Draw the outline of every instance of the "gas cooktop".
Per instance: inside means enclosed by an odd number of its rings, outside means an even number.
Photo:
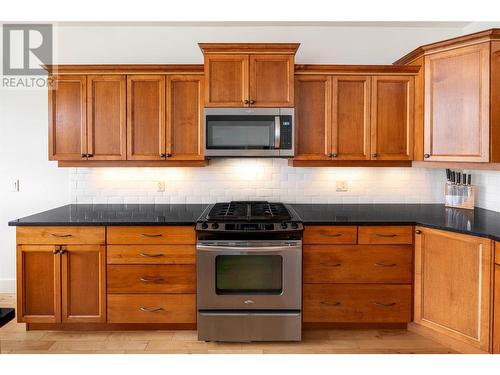
[[[267,232],[278,232],[303,230],[303,226],[299,217],[291,207],[283,203],[262,201],[231,201],[233,202],[218,203],[208,206],[197,221],[196,229],[200,231],[235,232],[256,232],[260,231]]]

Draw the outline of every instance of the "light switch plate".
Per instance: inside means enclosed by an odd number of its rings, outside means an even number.
[[[165,181],[158,181],[157,190],[157,192],[165,192]]]
[[[347,192],[348,190],[348,181],[344,180],[337,180],[336,183],[336,192]]]

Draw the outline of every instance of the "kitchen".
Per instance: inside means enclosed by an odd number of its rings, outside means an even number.
[[[233,38],[223,37],[224,27],[192,34],[165,56],[151,56],[147,64],[122,50],[105,62],[89,52],[82,36],[79,52],[67,47],[87,29],[76,25],[58,25],[60,63],[46,65],[50,87],[29,93],[11,91],[4,99],[12,104],[23,95],[30,95],[35,109],[16,116],[42,124],[28,144],[38,152],[19,162],[41,167],[32,177],[20,178],[10,197],[15,204],[28,205],[6,216],[5,262],[15,266],[2,268],[2,306],[16,308],[17,319],[1,330],[2,352],[85,352],[90,346],[56,341],[65,335],[151,335],[190,336],[189,345],[178,347],[128,343],[131,352],[214,352],[218,350],[311,353],[499,353],[498,298],[500,225],[498,123],[499,28],[465,25],[371,28],[378,39],[400,31],[406,38],[392,50],[377,48],[353,35],[374,56],[356,55],[340,55],[317,52],[314,40],[323,28],[260,27],[257,43],[247,43],[246,27],[235,27]],[[45,175],[52,175],[41,193],[47,197],[44,203],[16,198]],[[359,33],[361,27],[331,27],[332,38]],[[103,38],[101,48],[107,48],[110,26],[92,26]],[[106,341],[104,346],[94,343],[97,352],[128,350]],[[19,340],[21,330],[41,340]],[[471,205],[474,209],[445,207],[444,203]],[[133,31],[148,36],[147,26]]]

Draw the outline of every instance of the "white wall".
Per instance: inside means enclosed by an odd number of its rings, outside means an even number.
[[[288,201],[337,202],[431,202],[441,201],[440,191],[444,172],[415,169],[291,169],[282,161],[255,161],[253,177],[250,181],[241,174],[239,164],[252,162],[220,161],[205,169],[78,169],[57,169],[55,162],[47,161],[47,90],[8,90],[0,88],[0,292],[13,291],[15,274],[15,229],[6,225],[7,221],[73,201],[84,202],[143,201],[174,202],[178,201],[195,202],[212,201],[220,198],[228,199],[238,196],[233,192],[243,187],[241,195],[249,198],[260,197],[266,198],[275,197]],[[249,27],[195,26],[175,26],[163,24],[133,26],[122,23],[118,25],[94,24],[60,24],[55,29],[55,63],[202,63],[202,55],[197,46],[197,42],[298,42],[302,44],[296,58],[297,63],[376,64],[389,64],[419,45],[463,34],[465,28],[480,27],[476,25],[454,24],[448,27],[434,23],[430,27],[413,23],[411,27],[393,27],[385,22],[383,27],[331,26],[253,26]],[[500,181],[496,172],[487,172],[488,179],[495,182],[496,190],[489,186],[480,194],[479,205],[500,210],[498,199],[498,188]],[[350,187],[349,193],[335,193],[331,186],[337,179],[348,179]],[[167,182],[167,191],[159,196],[155,191],[156,182],[160,177]],[[22,190],[18,193],[11,192],[11,183],[19,177]],[[204,194],[196,194],[202,181]]]

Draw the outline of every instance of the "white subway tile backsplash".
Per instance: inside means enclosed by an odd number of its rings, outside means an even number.
[[[295,203],[443,203],[444,171],[440,169],[408,168],[291,168],[284,159],[221,159],[211,161],[209,166],[204,168],[83,168],[73,169],[70,177],[71,203],[154,203],[158,204],[209,203],[232,200],[268,200]],[[485,208],[500,211],[500,171],[466,171],[473,174],[473,182],[477,187],[476,205]],[[340,179],[348,182],[348,192],[336,192],[336,183]],[[165,192],[158,192],[158,181],[165,181]]]

